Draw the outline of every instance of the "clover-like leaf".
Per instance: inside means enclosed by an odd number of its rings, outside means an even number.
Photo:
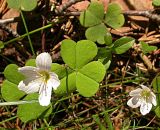
[[[101,62],[102,62],[102,63],[105,67],[106,70],[108,70],[111,64],[112,58],[113,57],[107,57],[105,58],[97,60]]]
[[[4,101],[16,101],[23,97],[25,94],[24,92],[19,90],[16,84],[13,83],[7,80],[3,81],[3,82],[1,90],[2,97],[6,100]]]
[[[18,72],[18,66],[14,64],[11,64],[7,66],[4,71],[4,75],[7,80],[15,84],[17,84],[22,80],[24,79],[24,75],[22,75],[22,74]]]
[[[126,51],[132,47],[135,41],[134,38],[128,37],[123,37],[117,40],[113,43],[115,45],[112,47],[112,51],[117,54],[121,54],[126,52]]]
[[[82,40],[77,42],[77,43],[71,40],[64,40],[62,41],[61,50],[61,55],[65,63],[70,67],[74,69],[79,69],[89,62],[90,61],[96,56],[97,52],[97,47],[95,43],[89,40]]]
[[[81,69],[80,68],[79,72],[97,82],[98,82],[102,81],[105,75],[105,69],[102,63],[98,61],[94,61],[92,62],[91,62],[86,65]]]
[[[7,101],[16,101],[23,97],[25,94],[25,93],[19,90],[17,86],[18,85],[20,81],[24,79],[24,76],[20,73],[18,71],[18,66],[14,64],[11,64],[7,66],[4,71],[4,75],[6,79],[3,83],[2,85],[1,94],[2,92],[2,97]]]
[[[85,33],[87,39],[95,42],[97,41],[99,44],[104,44],[105,42],[104,38],[106,35],[108,31],[107,30],[106,26],[102,23],[103,24],[99,24],[95,26],[88,28]]]
[[[81,25],[86,26],[84,27],[89,27],[102,23],[102,22],[104,15],[104,9],[103,5],[97,2],[91,2],[91,3],[86,11],[82,12],[80,16],[80,21]]]
[[[106,70],[109,68],[112,60],[112,53],[111,49],[107,48],[99,48],[97,56],[98,60],[99,61],[104,65]]]
[[[56,89],[58,90],[53,91],[59,96],[67,95],[67,93],[70,93],[76,90],[76,73],[74,72],[70,74],[66,77],[65,77],[62,79],[61,80],[60,86]]]
[[[144,54],[151,52],[157,49],[157,47],[155,46],[150,46],[146,43],[144,42],[140,42],[142,51]]]
[[[76,42],[75,42],[72,40],[63,40],[61,46],[61,55],[63,59],[63,60],[67,65],[68,63],[68,66],[72,68],[76,68]]]
[[[36,8],[37,4],[37,0],[21,0],[21,10],[26,11],[31,11]]]
[[[14,8],[15,9],[20,10],[20,9],[24,11],[32,11],[37,5],[37,0],[7,0],[8,5],[10,8]]]
[[[112,45],[112,36],[108,31],[104,37],[105,44],[108,46]]]
[[[52,110],[52,106],[50,105],[46,107],[47,106],[41,106],[37,101],[36,103],[22,104],[18,106],[17,114],[20,119],[24,122],[25,122],[25,123],[39,118],[43,118],[49,116],[51,114]],[[36,93],[32,94],[30,94],[26,96],[23,100],[29,101],[32,100],[37,100],[38,98],[38,94]]]
[[[155,112],[156,116],[160,118],[160,106],[157,106],[155,110]]]
[[[153,79],[152,84],[153,88],[156,93],[159,93],[160,93],[160,76],[157,76]],[[158,95],[157,99],[157,103],[160,107],[160,95],[158,94],[157,97]]]
[[[77,89],[80,94],[86,97],[88,97],[92,96],[96,93],[99,88],[99,82],[102,81],[105,75],[105,68],[101,62],[97,61],[92,61],[94,62],[91,62],[86,65],[77,73],[76,82]]]
[[[4,44],[1,40],[0,42],[0,49],[3,49],[4,48]]]
[[[98,91],[99,87],[99,83],[98,83],[90,78],[86,76],[81,73],[79,73],[77,74],[76,83],[77,89],[80,94],[85,97],[91,97],[92,96]]]
[[[153,0],[152,4],[155,6],[160,6],[160,0]]]
[[[69,68],[65,68],[65,66],[55,63],[52,63],[51,66],[51,71],[57,74],[59,79],[65,78],[64,77],[68,74],[69,74],[73,72],[73,70]]]
[[[96,56],[97,52],[97,47],[95,43],[89,40],[84,40],[78,41],[76,44],[74,41],[70,40],[64,40],[63,42],[62,40],[61,51],[61,55],[64,61],[70,68],[74,69],[74,72],[70,74],[61,80],[61,83],[60,88],[59,86],[55,92],[57,94],[63,95],[68,93],[67,92],[67,91],[70,92],[77,90],[80,94],[86,97],[89,97],[94,95],[97,91],[99,87],[99,82],[104,78],[105,72],[105,68],[101,62],[97,61],[89,62]]]
[[[52,63],[51,66],[51,71],[56,73],[57,74],[59,79],[61,79],[65,77],[66,75],[66,68],[65,67],[61,65],[56,63]]]
[[[105,19],[104,22],[108,25],[113,28],[117,28],[121,27],[124,23],[125,20],[123,15],[121,11],[121,9],[118,4],[114,3],[112,3],[108,5],[108,7],[107,11],[105,15]]]
[[[157,76],[153,79],[152,84],[153,88],[156,93],[160,93],[160,76]],[[156,95],[157,99],[156,97],[157,101],[157,106],[155,110],[156,115],[160,118],[160,95],[158,94]]]
[[[154,79],[153,78],[152,85],[154,89],[156,92],[156,93],[160,93],[160,76],[156,76]],[[159,103],[160,103],[160,102],[159,101]]]
[[[35,68],[36,64],[35,59],[30,59],[26,61],[25,66],[34,66]]]
[[[11,8],[19,10],[21,6],[21,2],[20,1],[22,0],[7,0],[8,6]]]

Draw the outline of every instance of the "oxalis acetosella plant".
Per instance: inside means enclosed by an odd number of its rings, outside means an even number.
[[[42,53],[37,56],[36,59],[29,59],[22,68],[14,64],[10,64],[5,68],[4,73],[5,79],[2,85],[1,93],[3,98],[6,102],[1,103],[0,105],[17,105],[17,115],[21,120],[23,122],[27,122],[42,118],[45,118],[52,114],[53,110],[56,105],[60,103],[60,100],[65,100],[62,98],[67,97],[72,93],[77,93],[85,97],[89,97],[94,96],[99,89],[100,83],[104,78],[106,71],[105,66],[101,62],[93,59],[97,56],[98,49],[97,45],[93,42],[89,40],[83,40],[76,42],[72,40],[66,39],[62,41],[60,53],[63,60],[65,64],[52,63],[52,59],[49,53],[45,52]],[[52,93],[56,94],[51,101]]]
[[[70,39],[62,40],[60,48],[61,64],[56,63],[52,63],[52,59],[50,54],[46,52],[41,53],[34,59],[29,59],[23,67],[20,67],[15,64],[10,64],[5,68],[4,73],[5,79],[2,84],[1,91],[2,97],[6,102],[0,103],[1,106],[6,105],[17,105],[16,107],[17,113],[16,118],[18,117],[21,121],[27,123],[39,119],[43,119],[47,127],[48,127],[57,113],[64,111],[67,113],[74,108],[73,103],[75,104],[77,109],[86,100],[82,101],[78,100],[75,102],[71,102],[75,95],[78,97],[81,96],[88,98],[99,95],[99,89],[104,90],[108,90],[111,84],[105,73],[109,73],[113,70],[107,71],[112,63],[115,64],[114,57],[115,57],[129,51],[130,48],[134,49],[134,46],[137,40],[131,37],[122,37],[114,41],[110,32],[110,28],[116,29],[123,26],[125,20],[121,9],[117,3],[109,3],[106,11],[101,3],[94,1],[92,1],[86,10],[80,13],[80,24],[86,28],[85,34],[86,38],[85,40],[81,40],[76,42]],[[154,94],[151,89],[144,85],[140,85],[141,87],[134,90],[129,93],[130,99],[126,103],[129,107],[134,108],[140,107],[140,113],[144,115],[148,114],[155,105],[155,114],[160,117],[159,96]],[[103,129],[107,126],[109,130],[112,130],[112,120],[110,120],[109,113],[119,108],[118,104],[116,104],[118,107],[113,108],[109,105],[99,105],[99,102],[93,102],[97,104],[95,113],[90,113],[91,116],[100,127],[98,128]],[[20,11],[25,27],[33,56],[34,57],[36,53],[34,51],[30,36],[31,33],[28,31],[24,16],[23,15],[23,11],[32,11],[38,5],[37,0],[29,0],[33,4],[29,4],[24,0],[16,0],[15,4],[13,0],[7,0],[9,7],[14,8]],[[140,41],[140,47],[143,54],[145,54],[154,50],[156,48]],[[160,81],[160,76],[155,78],[154,82],[152,84],[153,88],[156,93],[160,93],[159,85],[158,81]],[[77,113],[80,117],[72,118],[74,122],[75,119],[81,122],[81,116],[83,114]],[[106,98],[111,98],[105,91],[104,95],[100,95]],[[51,27],[53,23],[50,24],[40,29],[42,30],[46,28]],[[87,107],[83,107],[88,112],[93,108],[89,106],[89,110]],[[85,125],[79,125],[81,129],[85,129]],[[49,115],[53,117],[50,122],[48,119]],[[89,101],[94,101],[95,97],[94,97]],[[55,94],[51,100],[53,93]],[[58,120],[58,124],[62,124]],[[103,123],[107,122],[103,127]],[[64,101],[66,105],[63,105]],[[101,119],[104,121],[101,123]],[[70,120],[66,121],[70,123]],[[11,117],[9,120],[14,118]],[[129,125],[128,128],[123,129],[129,129]],[[70,115],[70,113],[66,115]],[[87,129],[91,127],[86,128]]]
[[[26,66],[19,68],[18,67],[18,71],[24,75],[25,77],[25,79],[19,82],[21,83],[18,84],[18,88],[23,91],[27,93],[28,94],[32,93],[39,92],[39,101],[40,105],[44,106],[48,106],[50,103],[51,95],[52,91],[52,87],[55,91],[60,84],[60,80],[58,78],[57,74],[54,74],[56,73],[50,71],[51,69],[52,60],[50,54],[45,52],[40,54],[39,54],[36,59],[36,67],[30,66]]]
[[[156,106],[157,105],[156,96],[151,90],[151,89],[144,85],[139,85],[143,88],[138,88],[130,92],[129,95],[133,98],[129,99],[129,102],[128,100],[127,105],[133,108],[135,108],[140,107],[140,111],[142,115],[146,115],[147,114],[151,111],[152,107],[152,105]]]

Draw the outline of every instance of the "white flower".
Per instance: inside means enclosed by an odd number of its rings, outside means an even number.
[[[27,66],[19,68],[18,71],[25,75],[26,79],[20,82],[18,86],[19,89],[27,93],[28,94],[32,93],[39,92],[39,101],[40,105],[44,106],[48,106],[50,103],[51,96],[52,90],[52,88],[56,90],[57,88],[60,84],[60,82],[57,75],[53,72],[50,71],[52,62],[51,56],[47,53],[45,52],[43,53],[42,53],[36,57],[36,66],[38,67]]]
[[[136,108],[140,106],[140,111],[142,115],[147,115],[145,114],[149,113],[152,108],[152,103],[155,107],[157,104],[156,100],[156,96],[147,86],[141,85],[139,85],[143,88],[141,89],[142,88],[138,88],[130,92],[129,95],[133,97],[130,99],[129,100],[127,103],[127,105],[133,108]]]

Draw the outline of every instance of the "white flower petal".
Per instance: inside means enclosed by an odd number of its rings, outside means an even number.
[[[38,76],[37,72],[39,69],[35,67],[29,66],[26,66],[18,68],[18,71],[27,77],[32,77],[37,78]]]
[[[42,80],[40,79],[36,79],[38,80],[33,80],[33,81],[26,85],[24,81],[21,81],[18,86],[19,89],[27,93],[28,94],[38,92],[41,84],[42,84]]]
[[[132,97],[132,98],[128,100],[127,105],[133,108],[136,108],[140,106],[141,105],[141,101],[140,101],[139,97]]]
[[[142,91],[142,89],[140,88],[136,88],[138,89],[133,90],[128,94],[131,96],[139,96]]]
[[[25,92],[27,88],[27,87],[24,83],[23,81],[20,81],[18,85],[19,90],[21,90]]]
[[[152,91],[146,86],[141,84],[140,87],[141,85],[142,89],[144,89],[148,91]]]
[[[154,106],[156,106],[157,105],[156,96],[152,91],[151,94],[151,101]]]
[[[36,58],[36,65],[39,69],[44,70],[50,70],[51,68],[52,61],[51,57],[49,53],[44,52],[44,53],[39,54]]]
[[[56,74],[52,72],[51,74],[50,72],[50,76],[51,76],[47,83],[48,84],[52,86],[54,90],[56,90],[60,84],[60,80],[58,78],[57,74]]]
[[[38,73],[39,69],[35,67],[30,66],[26,66],[24,67],[18,68],[18,71],[24,75],[26,77],[24,81],[23,79],[23,82],[25,85],[26,86],[31,82],[36,79],[40,78],[40,75]]]
[[[20,82],[18,86],[19,89],[23,91],[24,91],[29,94],[30,93],[39,92],[39,101],[40,105],[45,106],[49,105],[50,103],[51,96],[52,90],[52,86],[55,90],[60,85],[60,81],[55,73],[51,72],[49,72],[51,68],[52,60],[50,55],[49,54],[49,53],[44,52],[37,56],[36,60],[36,64],[37,68],[35,67],[27,66],[20,68],[19,67],[19,72],[20,72],[26,76],[26,79]]]
[[[40,105],[44,106],[48,106],[50,103],[51,96],[52,90],[52,86],[47,84],[47,86],[44,82],[43,86],[42,84],[40,90],[39,101]]]
[[[58,78],[58,75],[57,74],[53,72],[49,72],[50,76],[54,78],[54,77],[57,78]]]
[[[145,115],[149,113],[152,108],[152,104],[150,103],[146,103],[148,102],[143,101],[140,107],[140,111],[142,115]]]

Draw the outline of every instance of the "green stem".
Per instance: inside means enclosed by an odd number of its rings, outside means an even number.
[[[45,120],[47,119],[43,119],[44,122],[47,127],[50,127],[47,121]]]
[[[19,37],[17,37],[6,42],[4,42],[4,45],[6,45],[13,42],[23,38],[27,36],[28,35],[38,32],[44,29],[46,29],[52,26],[52,24],[48,24],[48,25],[42,27],[34,30],[30,32],[27,34],[27,33],[22,35]]]
[[[37,100],[31,100],[29,101],[21,101],[7,102],[2,102],[1,101],[0,106],[4,106],[15,105],[24,104],[31,103],[35,103],[39,101]]]
[[[22,11],[20,11],[23,23],[26,31],[29,42],[31,50],[33,55],[35,56],[35,53],[32,42],[31,41],[31,40],[28,29],[26,23],[24,16]]]
[[[69,92],[68,85],[68,71],[66,66],[66,88],[67,96],[69,96]]]
[[[1,121],[0,124],[2,124],[6,122],[14,119],[18,117],[17,116],[13,116],[15,117],[12,117],[8,119]]]
[[[9,62],[13,64],[16,64],[16,62],[15,62],[12,60],[11,60],[3,55],[1,53],[0,56]]]
[[[105,121],[108,125],[108,130],[114,130],[112,122],[108,113],[107,111],[104,115],[105,119]]]

